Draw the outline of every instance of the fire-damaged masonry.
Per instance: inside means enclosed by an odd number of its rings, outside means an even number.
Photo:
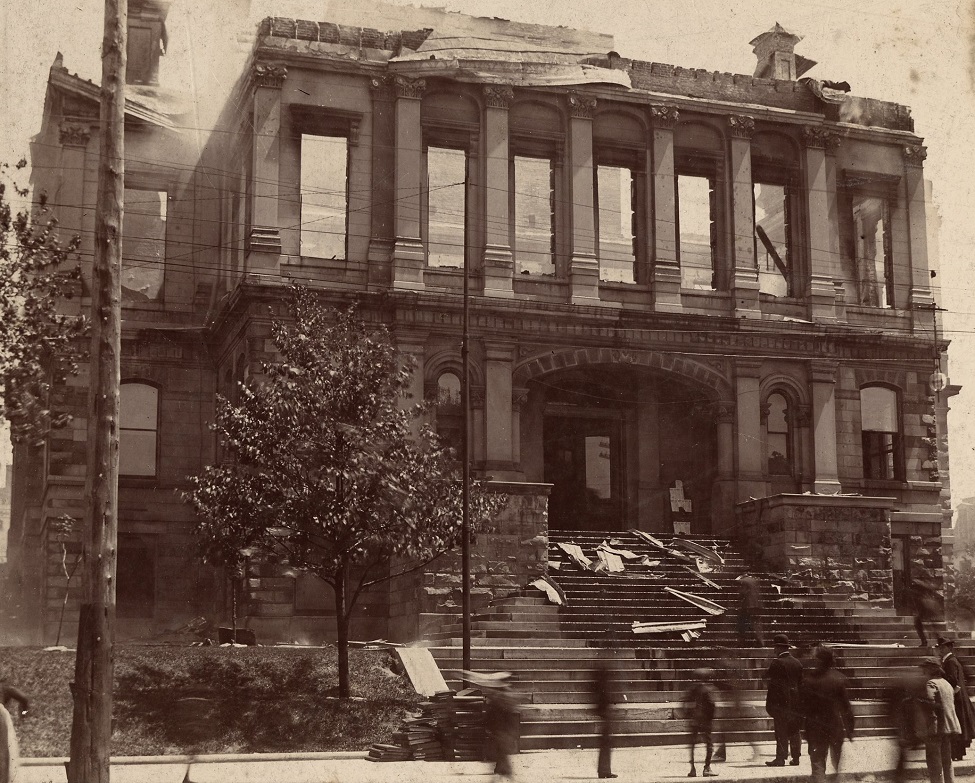
[[[912,581],[942,590],[942,561],[951,542],[946,421],[945,350],[932,285],[937,272],[936,242],[926,213],[925,148],[906,106],[853,96],[850,84],[816,78],[812,62],[794,52],[800,37],[776,24],[749,43],[757,56],[754,76],[632,60],[616,52],[611,35],[419,9],[357,3],[327,21],[270,17],[249,30],[255,43],[232,76],[221,81],[215,50],[190,54],[199,81],[175,78],[184,64],[165,56],[167,3],[130,0],[125,199],[118,629],[121,638],[157,637],[200,616],[220,623],[232,605],[226,578],[197,560],[191,509],[178,499],[188,477],[222,456],[209,428],[217,393],[232,399],[272,356],[269,310],[281,314],[289,283],[314,286],[332,306],[357,302],[364,318],[388,326],[402,352],[417,358],[412,396],[438,399],[434,423],[444,437],[460,442],[461,331],[464,278],[470,283],[473,472],[509,498],[505,512],[477,535],[473,562],[476,608],[564,577],[550,567],[572,543],[593,539],[579,554],[604,566],[579,578],[623,580],[652,567],[618,554],[637,545],[653,561],[647,538],[721,541],[792,584],[852,597],[875,613],[907,613]],[[82,513],[87,369],[58,389],[53,403],[76,417],[41,448],[17,448],[9,558],[19,581],[18,633],[27,641],[73,638],[80,585],[72,574]],[[32,145],[35,192],[55,193],[61,231],[82,236],[82,259],[91,258],[98,139],[98,89],[56,57],[50,72],[42,126]],[[448,555],[367,595],[352,636],[403,641],[450,632],[461,608],[458,558]],[[269,563],[251,562],[238,601],[241,620],[260,640],[321,641],[335,635],[325,586]],[[723,604],[693,551],[672,546],[673,590]],[[688,615],[714,629],[721,619],[698,606]],[[89,304],[87,271],[79,306]]]

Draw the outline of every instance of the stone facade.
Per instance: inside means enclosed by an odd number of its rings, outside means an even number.
[[[937,579],[942,527],[949,527],[945,412],[950,392],[929,389],[935,321],[926,239],[924,151],[907,107],[848,95],[827,101],[816,81],[716,73],[621,58],[608,35],[416,10],[417,25],[405,31],[271,17],[262,24],[250,59],[222,94],[215,131],[194,145],[178,129],[195,121],[147,86],[129,92],[127,187],[151,193],[164,218],[158,258],[131,268],[136,292],[123,303],[123,378],[158,398],[154,473],[122,479],[120,530],[133,570],[118,589],[134,613],[119,628],[135,636],[173,629],[200,615],[225,622],[230,594],[225,577],[199,565],[192,538],[192,514],[177,494],[219,451],[209,428],[217,392],[229,398],[273,356],[269,324],[291,282],[313,286],[334,307],[356,302],[364,318],[387,326],[401,351],[417,358],[413,399],[446,393],[434,421],[445,437],[459,433],[461,411],[450,395],[461,377],[462,290],[469,282],[472,467],[476,476],[502,486],[511,499],[504,517],[477,538],[475,603],[523,588],[544,566],[548,529],[673,531],[671,492],[680,483],[693,533],[730,536],[766,502],[775,526],[766,556],[782,569],[806,569],[786,555],[800,544],[876,601],[898,602],[910,573],[926,569]],[[10,562],[45,641],[53,636],[64,597],[55,520],[82,516],[86,380],[84,373],[60,390],[58,403],[77,417],[40,450],[19,449],[15,460]],[[61,231],[82,233],[82,255],[91,251],[97,133],[97,89],[55,61],[35,161],[35,191],[59,189]],[[446,556],[423,573],[401,578],[367,598],[354,635],[409,638],[443,625],[459,606],[455,556]],[[239,595],[246,620],[269,638],[323,639],[333,634],[328,591],[255,562]],[[424,48],[431,28],[471,41],[502,41],[469,62],[465,50],[434,57]],[[521,61],[517,43],[529,39],[556,53],[549,62]],[[330,183],[312,185],[314,153],[328,160]],[[701,227],[689,229],[688,202],[705,212]],[[857,552],[834,569],[835,550],[848,543]],[[889,525],[891,563],[883,566],[883,525]],[[787,74],[790,52],[770,53]],[[875,243],[857,244],[867,220]]]

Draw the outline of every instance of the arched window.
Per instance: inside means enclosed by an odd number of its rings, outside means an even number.
[[[158,389],[148,384],[136,382],[121,383],[120,392],[119,448],[119,472],[121,476],[154,477],[157,473],[158,394]]]
[[[461,401],[461,385],[459,377],[451,372],[444,372],[438,379],[438,401],[443,405],[459,405]]]
[[[904,476],[898,395],[894,389],[882,386],[867,386],[860,389],[861,424],[864,479],[903,480]]]
[[[769,395],[767,402],[768,415],[767,420],[767,467],[769,475],[788,476],[793,475],[793,452],[791,440],[791,418],[788,400],[783,394],[776,392]]]
[[[441,373],[437,380],[437,432],[446,443],[459,452],[463,444],[463,414],[461,410],[461,382],[459,376],[453,372],[448,372]]]

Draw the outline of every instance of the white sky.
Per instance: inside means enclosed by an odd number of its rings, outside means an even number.
[[[967,387],[953,401],[949,428],[954,502],[975,495],[975,284],[972,255],[975,239],[973,183],[975,166],[975,102],[972,87],[973,1],[860,0],[856,2],[775,0],[618,0],[608,3],[589,0],[448,0],[428,4],[463,13],[589,29],[614,35],[622,56],[711,70],[752,73],[755,60],[747,41],[777,23],[804,37],[796,51],[820,64],[808,74],[817,78],[850,81],[854,93],[911,105],[917,129],[929,148],[925,175],[934,182],[934,199],[943,221],[940,241],[942,300],[948,337],[952,339],[950,375],[952,382]],[[98,82],[103,0],[0,0],[0,105],[6,109],[0,127],[0,161],[13,162],[27,153],[27,141],[39,127],[47,73],[57,51],[63,52],[66,67]],[[195,85],[200,92],[240,66],[241,48],[236,39],[249,23],[271,14],[321,20],[362,0],[303,2],[299,0],[172,0],[169,18],[170,50],[162,64],[164,84]],[[216,102],[198,107],[202,116]],[[199,66],[185,70],[193,58]]]

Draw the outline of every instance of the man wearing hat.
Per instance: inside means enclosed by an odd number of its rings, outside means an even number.
[[[927,679],[923,697],[924,713],[918,729],[919,738],[924,740],[925,748],[925,757],[930,783],[954,783],[951,753],[951,737],[961,733],[961,727],[954,709],[954,696],[953,689],[945,679],[940,659],[934,657],[924,657],[918,664]]]
[[[766,711],[772,717],[776,744],[776,754],[774,759],[765,763],[769,766],[783,766],[791,753],[790,765],[798,765],[801,752],[801,741],[798,699],[803,670],[802,664],[791,655],[789,638],[784,634],[778,634],[773,637],[773,649],[776,656],[765,673],[765,678],[768,683]]]
[[[953,651],[954,641],[938,635],[936,646],[945,675],[945,679],[954,690],[954,705],[961,729],[961,734],[952,736],[951,745],[951,759],[957,761],[963,759],[975,736],[975,710],[969,697],[965,672],[963,666]]]

